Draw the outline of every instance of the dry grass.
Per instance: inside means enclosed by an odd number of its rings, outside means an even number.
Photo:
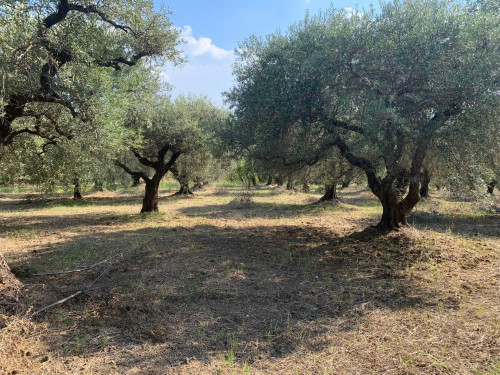
[[[159,214],[144,216],[135,213],[140,209],[140,191],[125,194],[99,193],[80,203],[60,199],[44,200],[6,194],[0,200],[1,250],[25,285],[24,298],[19,301],[15,313],[3,310],[4,328],[0,330],[0,374],[111,374],[500,374],[500,218],[485,204],[450,201],[443,195],[421,203],[412,217],[413,227],[384,236],[364,228],[376,222],[381,208],[369,193],[352,189],[340,192],[341,204],[312,204],[320,194],[288,193],[278,189],[257,189],[248,194],[243,189],[218,187],[204,190],[191,199],[163,198]],[[22,313],[45,305],[83,289],[83,294],[32,319]],[[68,270],[105,259],[112,260],[90,270],[62,276],[33,277],[33,273]]]

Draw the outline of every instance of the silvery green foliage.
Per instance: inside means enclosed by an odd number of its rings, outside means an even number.
[[[370,10],[352,15],[334,9],[315,17],[307,17],[284,33],[278,32],[261,39],[253,37],[242,44],[234,71],[237,81],[235,86],[227,95],[228,102],[233,106],[236,119],[232,125],[244,148],[251,151],[254,155],[285,166],[316,163],[337,146],[348,162],[364,170],[373,193],[386,203],[398,187],[398,209],[405,215],[418,201],[418,183],[425,158],[439,140],[478,142],[476,135],[484,128],[482,114],[500,106],[500,69],[500,13],[488,10],[496,4],[487,0],[481,6],[455,1],[423,0],[407,0],[382,3],[380,13]],[[499,122],[492,125],[495,133],[500,133]],[[408,185],[406,197],[399,196]]]
[[[177,49],[179,32],[169,21],[169,12],[154,10],[152,0],[119,1],[109,0],[103,1],[39,0],[17,1],[3,1],[0,7],[0,78],[2,85],[0,100],[0,146],[10,144],[18,134],[38,135],[44,137],[60,136],[61,132],[53,126],[36,127],[36,121],[49,113],[58,112],[75,119],[76,127],[86,127],[89,120],[97,116],[94,107],[107,100],[110,105],[115,99],[108,93],[115,92],[117,99],[121,98],[117,81],[134,72],[141,62],[149,59],[149,63],[160,63],[165,60],[177,62],[181,60]],[[108,111],[112,114],[113,110],[109,104]]]

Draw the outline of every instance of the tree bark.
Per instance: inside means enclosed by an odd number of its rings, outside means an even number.
[[[15,313],[16,309],[15,307],[18,301],[19,295],[19,290],[22,284],[17,278],[11,271],[7,263],[0,253],[0,330],[5,327],[2,327],[2,314],[7,314]]]
[[[377,225],[378,228],[392,230],[400,227],[400,218],[398,202],[398,196],[397,192],[393,189],[391,185],[383,186],[380,193],[377,196],[382,204],[383,210],[382,217],[380,221]]]
[[[430,178],[428,170],[425,168],[424,167],[423,172],[421,178],[420,197],[423,198],[429,198],[429,188]]]
[[[495,180],[491,181],[487,186],[487,193],[491,194],[492,196],[494,193],[494,189],[497,184],[497,181]]]
[[[286,190],[292,190],[294,187],[292,178],[288,177],[287,179]]]
[[[14,285],[19,285],[21,284],[19,280],[13,275],[9,267],[2,254],[0,254],[0,290],[1,290],[6,287],[8,287]]]
[[[76,200],[81,200],[82,198],[80,183],[78,176],[75,175],[73,182],[74,184],[74,194],[73,199]]]
[[[141,211],[141,213],[159,212],[158,205],[158,197],[159,185],[162,178],[155,175],[152,179],[146,180],[145,189],[145,195],[143,199],[143,205]]]
[[[325,194],[320,198],[319,202],[328,201],[338,200],[337,191],[337,184],[336,183],[325,185]]]
[[[269,176],[267,181],[266,186],[268,186],[272,185],[272,180],[273,182],[272,176]]]

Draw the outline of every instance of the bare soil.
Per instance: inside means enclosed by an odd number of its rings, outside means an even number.
[[[61,196],[5,194],[0,198],[0,251],[22,283],[4,304],[0,299],[0,374],[491,374],[500,374],[500,196],[486,202],[462,202],[450,200],[444,192],[431,192],[432,199],[422,201],[410,218],[411,227],[384,236],[369,227],[377,222],[382,208],[369,192],[357,187],[339,191],[341,203],[315,204],[321,194],[290,192],[277,188],[258,188],[249,192],[232,186],[207,188],[188,198],[170,196],[173,191],[162,191],[159,214],[139,215],[142,189],[91,194],[79,203]],[[79,296],[34,315],[37,310],[80,291]],[[59,272],[80,269],[77,273],[35,276],[40,273]]]

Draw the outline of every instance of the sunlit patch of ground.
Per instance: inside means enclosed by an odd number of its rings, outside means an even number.
[[[6,373],[171,374],[434,374],[500,374],[500,217],[496,212],[498,196],[488,203],[450,201],[443,192],[420,204],[410,219],[412,227],[384,236],[365,228],[376,223],[382,209],[370,193],[358,187],[340,191],[341,203],[316,204],[320,193],[289,192],[279,188],[257,188],[249,193],[238,187],[212,187],[199,192],[194,197],[169,197],[175,190],[163,191],[158,215],[140,215],[141,190],[92,194],[81,203],[56,197],[46,198],[4,194],[0,200],[0,249],[25,286],[16,315],[4,317],[7,328],[0,330],[0,370]],[[31,319],[21,316],[27,310],[33,311],[78,291],[84,293]],[[86,271],[62,275],[32,276],[37,273],[58,272],[107,261]]]

